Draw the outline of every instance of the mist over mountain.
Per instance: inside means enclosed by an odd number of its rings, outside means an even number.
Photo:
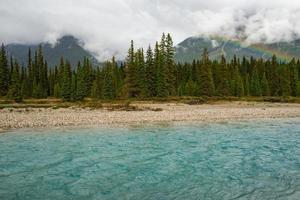
[[[57,41],[54,45],[47,43],[27,45],[25,44],[10,44],[6,46],[7,51],[9,56],[11,56],[25,66],[27,62],[28,58],[28,53],[29,47],[32,52],[32,56],[34,56],[34,51],[36,51],[40,45],[42,46],[45,59],[47,60],[48,66],[52,68],[60,63],[60,58],[63,57],[70,62],[72,67],[76,68],[78,61],[83,61],[84,57],[90,58],[91,61],[95,64],[99,63],[98,62],[92,53],[83,48],[83,44],[76,38],[72,36],[64,36]]]
[[[251,57],[256,58],[270,59],[274,53],[281,61],[287,61],[293,58],[300,58],[300,39],[289,42],[280,42],[268,44],[258,43],[260,44],[245,45],[241,42],[239,40],[227,39],[220,37],[189,37],[175,46],[176,51],[175,58],[177,62],[191,62],[195,59],[200,59],[203,51],[206,47],[208,49],[209,55],[212,60],[219,60],[223,54],[228,61],[236,55],[240,60],[244,57],[249,58]],[[70,61],[73,68],[76,68],[78,61],[83,61],[84,57],[90,58],[95,65],[105,60],[97,60],[93,53],[85,49],[83,44],[76,38],[72,36],[64,36],[58,40],[56,44],[52,45],[48,43],[42,43],[43,52],[46,60],[47,60],[49,67],[53,67],[59,64],[61,56]],[[26,66],[28,53],[28,49],[30,48],[32,52],[32,56],[34,55],[34,51],[38,48],[39,44],[30,45],[22,44],[9,44],[7,47],[8,55],[18,60],[22,64]]]
[[[207,48],[209,53],[210,58],[213,60],[219,60],[223,54],[227,60],[233,59],[234,55],[241,59],[244,57],[249,58],[251,57],[256,58],[270,59],[274,53],[281,61],[287,61],[293,58],[300,58],[300,40],[295,40],[291,42],[280,42],[268,44],[259,43],[257,44],[246,45],[242,42],[238,40],[227,39],[219,37],[212,37],[208,38],[200,37],[190,37],[185,40],[177,45],[176,46],[176,53],[175,57],[177,62],[191,62],[195,59],[199,59],[204,49]]]

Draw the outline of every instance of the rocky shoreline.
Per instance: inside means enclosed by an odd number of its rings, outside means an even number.
[[[300,117],[300,104],[261,103],[241,102],[227,102],[223,103],[198,105],[189,105],[177,103],[145,104],[137,104],[136,107],[141,108],[135,111],[119,110],[113,111],[103,108],[99,109],[83,108],[61,108],[57,109],[49,108],[5,108],[0,111],[0,131],[2,130],[24,128],[47,127],[74,126],[97,125],[116,125],[134,123],[174,122],[193,121],[208,122],[240,120],[265,119],[270,118],[293,118]]]

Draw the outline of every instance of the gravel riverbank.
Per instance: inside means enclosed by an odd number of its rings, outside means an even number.
[[[167,122],[182,121],[198,121],[207,122],[235,120],[241,120],[267,118],[281,118],[300,117],[300,104],[259,103],[245,102],[230,102],[224,103],[198,105],[193,105],[166,103],[162,104],[137,104],[136,106],[140,108],[152,108],[148,110],[146,109],[139,111],[126,111],[120,110],[114,111],[106,110],[105,108],[99,109],[67,108],[54,109],[52,108],[21,108],[17,109],[7,108],[0,110],[0,130],[19,128],[50,127],[67,126],[96,125],[107,125],[116,124],[139,123]]]

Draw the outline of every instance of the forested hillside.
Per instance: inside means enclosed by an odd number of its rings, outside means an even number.
[[[262,58],[266,60],[271,59],[273,55],[276,55],[278,60],[283,61],[288,61],[293,58],[300,59],[300,39],[289,42],[280,42],[267,44],[261,43],[246,45],[243,41],[236,39],[235,40],[226,38],[218,37],[190,37],[175,46],[176,50],[175,58],[177,62],[191,62],[199,57],[199,52],[202,52],[206,47],[212,60],[221,60],[222,54],[228,60],[233,59],[235,55],[237,58],[242,59],[245,57],[249,59],[252,57],[256,59]]]
[[[6,45],[6,49],[8,57],[12,57],[18,61],[20,65],[26,64],[28,59],[28,49],[30,48],[32,52],[38,50],[39,46],[42,46],[44,59],[47,60],[48,66],[49,68],[53,68],[59,64],[61,56],[68,60],[75,69],[79,60],[83,63],[84,57],[88,58],[95,64],[99,63],[98,62],[91,52],[87,51],[84,47],[83,43],[76,38],[72,36],[65,36],[57,40],[56,44],[45,43],[37,44],[10,44]]]
[[[87,97],[91,97],[95,99],[113,99],[166,97],[173,96],[235,96],[239,97],[246,96],[300,96],[300,61],[293,59],[286,63],[280,63],[274,55],[270,60],[247,58],[240,59],[234,56],[232,60],[226,60],[223,55],[220,61],[210,60],[208,51],[199,52],[199,58],[190,63],[176,63],[174,58],[175,50],[172,39],[170,34],[163,34],[161,40],[152,47],[150,46],[146,49],[135,49],[133,40],[131,42],[126,61],[118,65],[114,58],[104,63],[102,67],[94,66],[88,58],[72,67],[69,61],[62,57],[59,66],[52,68],[48,67],[47,61],[44,57],[42,46],[33,52],[29,49],[27,53],[27,66],[21,67],[17,60],[9,59],[4,45],[2,45],[0,56],[0,97],[21,101],[25,98],[43,98],[52,97],[61,98],[67,101],[79,101]]]

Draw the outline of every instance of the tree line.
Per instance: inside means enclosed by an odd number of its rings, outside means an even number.
[[[163,34],[160,41],[155,43],[153,47],[149,46],[145,52],[143,48],[136,49],[132,40],[125,61],[118,64],[114,57],[100,66],[93,66],[88,58],[84,58],[83,63],[79,62],[74,71],[69,61],[61,58],[59,65],[52,68],[47,66],[47,62],[44,58],[41,45],[33,54],[29,48],[27,63],[23,67],[13,58],[8,59],[3,43],[0,52],[0,96],[20,102],[24,98],[45,98],[52,97],[61,98],[65,101],[80,101],[87,97],[98,99],[153,98],[176,96],[219,96],[223,97],[232,96],[240,97],[247,96],[300,96],[300,60],[293,59],[289,62],[280,62],[274,54],[271,60],[256,59],[252,58],[248,59],[244,58],[240,60],[236,57],[227,62],[223,55],[220,61],[210,60],[208,51],[205,49],[199,57],[191,63],[176,63],[174,58],[175,50],[172,39],[170,34]]]

